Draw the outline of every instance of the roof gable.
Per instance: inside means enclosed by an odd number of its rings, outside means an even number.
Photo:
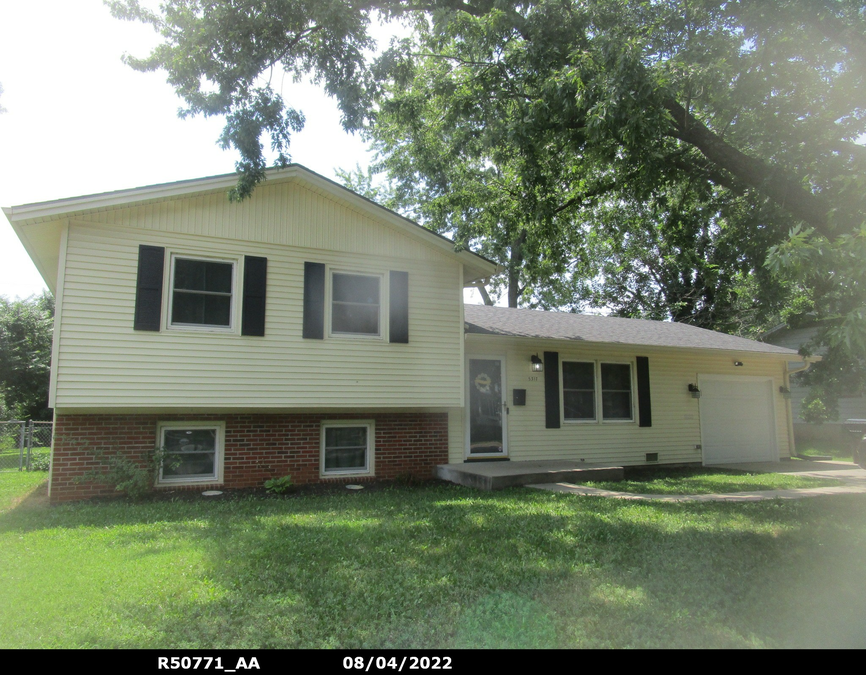
[[[131,225],[137,214],[147,213],[151,220],[148,226],[160,229],[158,217],[172,217],[178,208],[200,208],[203,204],[218,205],[227,213],[226,191],[236,184],[236,174],[218,176],[4,208],[6,215],[49,287],[55,289],[60,243],[60,232],[65,219],[75,218],[97,222],[116,223],[119,211],[126,212],[120,219]],[[237,227],[233,232],[233,238],[246,238],[255,227],[249,218],[262,217],[263,205],[274,192],[293,186],[304,188],[319,205],[334,212],[333,206],[355,213],[357,222],[375,223],[390,231],[394,239],[413,242],[412,246],[455,258],[464,266],[464,281],[468,284],[496,273],[497,264],[469,251],[455,251],[453,242],[379,205],[300,165],[292,165],[285,169],[268,171],[268,181],[261,185],[250,199],[232,206]],[[380,254],[400,245],[380,238],[378,248],[373,254]],[[371,241],[355,233],[346,239],[370,247]],[[333,237],[326,246],[312,246],[333,248]],[[146,221],[139,220],[138,227]]]

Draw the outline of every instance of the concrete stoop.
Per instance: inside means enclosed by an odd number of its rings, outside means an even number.
[[[473,462],[439,465],[436,469],[436,476],[441,479],[468,487],[488,491],[523,485],[551,483],[581,483],[589,481],[615,481],[622,480],[624,476],[624,468],[619,466],[568,461],[500,461],[496,462]]]

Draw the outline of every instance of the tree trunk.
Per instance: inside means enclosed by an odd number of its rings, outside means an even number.
[[[494,304],[491,298],[484,285],[479,283],[475,287],[479,292],[485,305],[490,306]]]
[[[524,227],[521,231],[510,247],[510,258],[508,266],[508,307],[513,308],[518,307],[518,303],[520,292],[519,281],[524,259],[523,250],[523,246],[527,237],[527,231]]]

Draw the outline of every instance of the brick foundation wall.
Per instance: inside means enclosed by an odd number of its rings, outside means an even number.
[[[295,484],[328,481],[359,481],[375,479],[390,479],[409,475],[422,478],[432,478],[435,465],[447,463],[448,447],[448,417],[446,413],[389,413],[385,414],[273,415],[249,414],[205,415],[57,415],[55,419],[51,482],[51,503],[115,494],[112,486],[80,480],[82,476],[102,467],[93,450],[122,454],[143,465],[157,444],[157,426],[159,422],[225,422],[223,483],[216,487],[233,488],[260,487],[266,479],[290,475]],[[321,422],[329,420],[354,420],[374,420],[375,425],[374,463],[375,477],[320,478]],[[209,486],[198,482],[193,489],[204,490]],[[164,489],[179,489],[173,485]]]

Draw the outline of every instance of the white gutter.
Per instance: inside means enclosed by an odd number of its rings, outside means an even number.
[[[804,357],[803,365],[793,367],[790,367],[791,361],[786,362],[786,372],[788,375],[800,372],[804,372],[808,370],[814,362],[816,363],[822,360],[821,356],[814,355]]]

